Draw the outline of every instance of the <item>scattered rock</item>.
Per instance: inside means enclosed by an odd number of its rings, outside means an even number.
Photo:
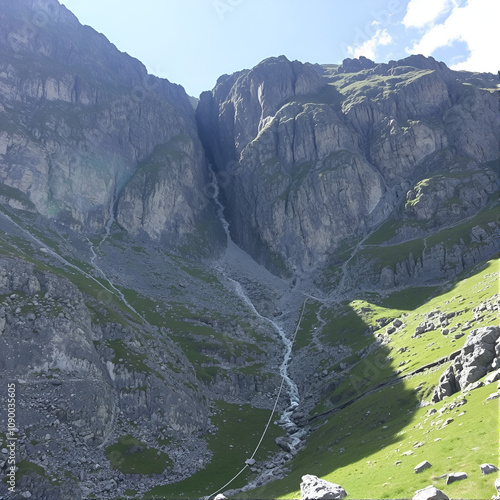
[[[487,385],[495,382],[499,380],[500,380],[500,369],[489,374],[484,380],[484,384]]]
[[[480,469],[482,474],[485,475],[493,473],[497,471],[498,471],[498,469],[495,465],[491,464],[481,464]]]
[[[446,483],[447,485],[457,481],[467,479],[468,475],[464,472],[459,472],[457,473],[452,473],[448,474]]]
[[[301,492],[301,500],[333,500],[342,499],[347,496],[347,492],[341,486],[321,479],[313,475],[306,475],[302,477],[302,481],[300,486]]]
[[[277,445],[287,452],[291,452],[292,450],[291,444],[288,438],[284,437],[285,436],[281,436],[277,438],[276,437],[275,441]]]
[[[413,500],[449,500],[449,497],[445,493],[438,489],[433,486],[427,486],[427,487],[417,491],[412,499]]]
[[[500,396],[500,392],[496,392],[491,394],[490,394],[486,400],[486,401],[490,401],[496,399],[498,399]]]
[[[445,397],[465,389],[469,390],[473,384],[480,382],[481,378],[493,369],[493,362],[496,358],[496,344],[500,336],[500,330],[498,326],[487,326],[472,330],[466,340],[464,346],[461,350],[459,355],[454,358],[453,363],[442,375],[433,395],[432,400],[434,403],[440,401]]]
[[[431,465],[428,461],[424,461],[420,463],[414,468],[415,473],[419,473],[431,467]]]
[[[443,423],[442,428],[443,428],[447,426],[455,420],[453,418],[449,418]]]

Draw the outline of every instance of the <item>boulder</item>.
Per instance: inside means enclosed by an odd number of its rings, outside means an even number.
[[[227,500],[227,496],[226,498],[223,494],[219,494],[213,499],[216,500]]]
[[[449,366],[441,376],[439,380],[438,384],[432,397],[432,402],[437,402],[441,401],[444,397],[448,397],[458,392],[459,388],[458,384],[455,377],[453,366]]]
[[[459,355],[454,359],[452,364],[442,375],[432,397],[433,402],[441,401],[445,397],[465,389],[470,390],[475,387],[474,384],[479,383],[482,377],[492,370],[496,354],[495,348],[500,335],[500,328],[497,326],[485,326],[471,331]],[[488,384],[500,379],[500,373],[494,372],[488,378]]]
[[[291,452],[292,450],[291,444],[288,438],[282,436],[275,439],[276,444],[280,447],[286,452]]]
[[[420,463],[414,468],[415,473],[419,473],[426,469],[431,467],[431,465],[428,461],[424,461]]]
[[[499,380],[500,380],[500,369],[497,370],[491,373],[484,379],[484,383],[487,385],[495,382]]]
[[[427,487],[417,491],[411,500],[449,500],[449,497],[445,493],[438,489],[433,486],[427,486]]]
[[[491,464],[482,464],[480,467],[481,473],[484,475],[490,474],[496,472],[498,469],[495,465]]]
[[[301,500],[333,500],[342,499],[347,496],[347,492],[341,486],[324,480],[312,475],[306,475],[302,477],[302,481],[300,486],[301,492]]]
[[[448,474],[446,483],[447,485],[457,481],[467,479],[468,475],[464,472],[459,472],[457,473],[452,473]]]
[[[496,479],[494,484],[497,491],[497,496],[499,496],[500,498],[500,478],[498,478]]]

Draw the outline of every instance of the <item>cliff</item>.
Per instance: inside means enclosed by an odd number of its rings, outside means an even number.
[[[256,258],[278,272],[309,271],[334,259],[340,248],[362,239],[391,217],[420,221],[428,230],[459,222],[483,209],[497,188],[494,167],[498,157],[499,128],[498,105],[493,76],[451,71],[442,63],[418,55],[385,64],[376,64],[370,61],[347,60],[340,66],[315,66],[289,61],[282,56],[265,60],[253,69],[220,78],[212,92],[203,93],[196,113],[202,140],[219,174],[227,204],[227,213],[233,238]]]
[[[115,219],[132,234],[143,234],[166,243],[170,247],[186,247],[196,240],[198,247],[214,251],[217,221],[202,190],[208,181],[204,154],[197,134],[193,108],[183,88],[148,74],[142,63],[119,51],[102,35],[87,26],[81,26],[75,16],[56,2],[40,0],[24,0],[17,2],[2,1],[0,15],[0,183],[19,206],[39,212],[85,234],[98,232]],[[155,154],[155,167],[147,169],[143,165]],[[148,188],[137,191],[138,182],[147,182]],[[203,226],[213,229],[203,234],[198,229]]]

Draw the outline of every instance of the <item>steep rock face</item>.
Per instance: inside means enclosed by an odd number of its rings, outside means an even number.
[[[93,324],[87,304],[92,301],[65,279],[49,273],[36,271],[32,265],[16,259],[2,258],[0,262],[0,342],[1,348],[0,365],[4,378],[24,378],[27,388],[49,382],[54,375],[60,380],[63,391],[77,388],[79,392],[78,401],[73,401],[73,410],[77,407],[80,417],[79,434],[91,436],[85,440],[99,445],[114,426],[113,416],[121,405],[123,414],[133,419],[144,418],[147,427],[156,428],[166,426],[178,432],[191,432],[202,429],[206,422],[206,414],[195,391],[184,386],[175,373],[160,374],[157,368],[139,362],[141,354],[133,350],[134,342],[129,342],[128,336],[140,334],[117,324]],[[121,403],[123,386],[129,395],[139,388],[143,393],[143,400],[134,403],[130,400]],[[183,378],[190,378],[188,361],[183,358],[178,370],[184,372]],[[60,421],[76,420],[75,415],[62,417],[68,408],[59,408]],[[164,360],[175,361],[167,347],[162,354]],[[115,392],[120,396],[118,405],[115,400]],[[171,348],[175,355],[177,349],[172,343]]]
[[[343,242],[362,237],[386,219],[406,196],[409,203],[403,217],[409,220],[425,220],[429,230],[449,223],[448,213],[453,212],[452,222],[459,222],[484,207],[495,190],[496,180],[490,163],[498,159],[499,119],[492,78],[482,77],[475,82],[470,74],[454,72],[431,58],[412,56],[406,59],[378,65],[367,60],[347,61],[338,68],[316,68],[289,62],[282,57],[266,60],[252,70],[221,78],[212,92],[203,94],[196,114],[203,142],[219,173],[219,180],[224,192],[231,232],[234,239],[255,257],[278,272],[310,269],[325,262]],[[415,185],[422,179],[439,175],[442,181],[432,181],[436,197],[418,195],[424,186]],[[308,84],[298,86],[300,93],[292,93],[294,74],[306,75]],[[276,88],[270,105],[258,89]],[[283,71],[281,80],[276,77],[276,67],[296,68],[294,73]],[[320,79],[308,76],[311,68],[316,69]],[[450,171],[456,171],[455,180],[445,178]],[[473,185],[465,183],[476,170]],[[463,197],[451,210],[452,200]],[[411,200],[426,200],[419,206]],[[240,109],[251,110],[242,116]],[[478,88],[491,86],[491,91]]]
[[[15,382],[17,399],[16,425],[19,429],[16,451],[17,463],[37,463],[44,477],[35,476],[28,486],[34,498],[87,498],[90,492],[84,479],[90,480],[97,491],[106,491],[103,483],[118,474],[109,463],[106,448],[138,428],[147,442],[163,449],[157,442],[168,439],[173,467],[185,470],[199,465],[185,463],[181,449],[185,441],[198,446],[197,459],[203,456],[203,442],[196,439],[206,433],[209,413],[205,396],[196,379],[192,365],[172,341],[159,335],[157,330],[147,324],[126,323],[116,324],[98,318],[102,302],[82,293],[68,280],[48,272],[37,270],[33,265],[17,259],[1,257],[0,262],[0,382],[5,385]],[[45,492],[47,476],[61,478],[57,491]],[[7,429],[7,408],[0,410],[0,420]],[[130,484],[144,480],[120,474]],[[70,476],[60,476],[61,469],[73,471]],[[20,484],[26,485],[29,473]]]
[[[113,208],[120,196],[145,204],[140,219],[129,222],[134,216],[128,213],[127,204],[119,205],[118,213],[124,226],[132,232],[137,232],[138,226],[151,237],[174,241],[179,236],[197,232],[197,225],[215,220],[197,200],[206,182],[203,152],[197,134],[192,106],[182,87],[147,74],[146,70],[140,62],[119,51],[102,36],[89,27],[82,26],[70,12],[54,0],[22,0],[14,3],[2,1],[0,19],[0,186],[26,208],[35,209],[44,215],[57,219],[80,231],[93,232],[103,228],[107,221],[114,217]],[[173,152],[165,163],[161,183],[147,193],[138,194],[126,188],[138,167],[156,148],[167,143]],[[159,195],[168,201],[163,206],[154,200],[167,184],[169,191]],[[176,227],[164,225],[170,215],[177,220]],[[182,146],[177,151],[174,139],[183,136]],[[179,156],[187,152],[190,161],[180,161]],[[149,184],[154,184],[158,179],[155,172]]]

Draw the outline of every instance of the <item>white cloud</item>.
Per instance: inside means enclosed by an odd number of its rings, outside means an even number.
[[[403,24],[408,28],[412,27],[417,28],[422,28],[432,23],[442,14],[449,10],[454,3],[453,0],[410,0],[408,5],[407,12],[403,20]]]
[[[357,58],[361,56],[367,57],[368,59],[375,60],[376,58],[376,51],[379,46],[383,46],[388,45],[392,42],[392,38],[386,29],[381,29],[379,28],[371,38],[367,40],[363,43],[359,45],[349,46],[347,49],[348,54],[352,57]],[[372,24],[376,25],[379,24],[375,22]]]
[[[461,69],[473,71],[497,72],[500,68],[500,57],[496,45],[496,37],[498,21],[500,17],[500,0],[468,0],[467,4],[462,7],[455,5],[449,16],[442,24],[431,26],[423,35],[420,40],[406,51],[410,53],[420,53],[427,56],[432,55],[435,50],[441,47],[451,46],[454,41],[460,40],[467,43],[470,53],[468,59],[452,67],[452,69]]]

